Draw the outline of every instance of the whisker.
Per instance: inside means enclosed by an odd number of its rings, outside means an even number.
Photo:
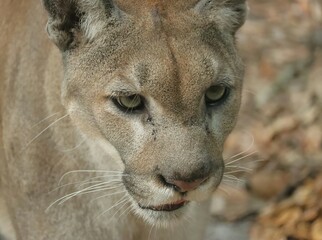
[[[243,184],[245,184],[245,180],[240,179],[235,176],[231,175],[232,176],[224,176],[223,181],[224,182],[230,181],[233,182]]]
[[[67,199],[63,200],[63,202],[58,203],[61,204],[66,201],[76,196],[91,193],[105,190],[109,190],[117,188],[121,186],[121,184],[120,183],[115,185],[103,182],[103,183],[96,184],[93,186],[87,187],[84,189],[77,191],[74,192],[67,195],[66,194]]]
[[[240,169],[246,171],[246,172],[250,172],[254,171],[254,169],[241,166],[237,165],[232,165],[228,166],[225,166],[225,169],[234,168]]]
[[[103,185],[113,183],[122,183],[122,181],[115,179],[116,180],[111,180],[106,182],[104,181],[92,181],[89,183],[98,183],[96,184],[101,183],[106,183]],[[80,183],[82,184],[77,185],[77,187],[80,187],[84,185],[84,183]]]
[[[252,164],[260,162],[266,162],[267,160],[268,159],[260,158],[262,159],[252,160],[248,162],[242,163],[245,164]]]
[[[90,203],[91,203],[97,200],[105,197],[110,196],[116,195],[122,193],[126,193],[126,190],[124,190],[122,191],[116,192],[103,195],[91,200]]]
[[[262,159],[252,160],[253,159],[249,160],[249,159],[243,162],[242,163],[242,164],[247,166],[254,165],[257,163],[262,162],[266,162],[267,160],[268,159],[260,158]],[[237,168],[242,166],[238,165],[232,165],[230,166],[226,166],[226,168],[234,167]],[[254,168],[242,167],[242,168],[252,170],[250,171],[254,171]]]
[[[105,181],[92,181],[90,180],[88,181],[75,182],[71,183],[65,184],[55,188],[47,193],[49,194],[62,188],[65,187],[73,185],[81,184],[77,187],[79,187],[83,185],[95,183],[101,183]]]
[[[87,193],[91,191],[92,192],[99,190],[109,190],[111,186],[112,187],[122,185],[121,182],[114,182],[117,184],[109,183],[111,182],[104,183],[106,182],[103,182],[96,184],[98,186],[85,187],[87,188],[77,191],[77,192],[81,194],[82,193]]]
[[[122,198],[113,205],[106,210],[104,211],[95,218],[97,218],[101,217],[103,215],[114,208],[123,203],[129,200],[125,197],[127,197],[125,194]]]
[[[33,138],[25,145],[21,151],[25,151],[31,143],[32,143],[40,136],[52,126],[61,120],[68,116],[68,114],[65,115],[57,119],[53,122],[50,124],[44,129]]]
[[[51,117],[55,116],[61,112],[57,112],[55,113],[54,113],[48,116],[41,120],[37,123],[31,126],[31,129],[35,127],[48,119],[53,118]]]
[[[80,187],[80,186],[92,183],[105,182],[103,181],[93,181],[91,180],[102,178],[117,177],[121,177],[121,175],[107,175],[105,176],[98,176],[87,179],[82,181],[69,183],[61,185],[55,188],[48,193],[50,193],[57,190],[67,186],[75,185],[80,184],[78,187]],[[117,179],[111,179],[111,182],[121,182],[121,180],[116,178]]]
[[[122,183],[122,178],[121,180],[122,175],[121,175],[111,174],[113,175],[109,175],[99,176],[93,177],[86,180],[85,181],[76,183],[76,184],[80,184],[77,186],[79,187],[87,183],[98,183],[100,182],[104,184],[102,185],[113,183]],[[92,181],[95,179],[105,179],[106,177],[106,180],[98,180]]]
[[[112,221],[117,213],[123,210],[121,209],[128,203],[130,202],[126,201],[119,207],[119,209],[115,211],[115,212],[110,219],[110,221]],[[127,198],[126,200],[128,200]]]
[[[242,180],[237,177],[233,175],[229,174],[224,174],[223,177],[225,179],[229,179],[240,180],[240,181]]]
[[[250,156],[258,152],[259,151],[255,151],[253,152],[252,152],[246,155],[234,160],[230,161],[226,163],[226,166],[228,166],[233,163],[237,162]]]
[[[60,205],[70,199],[78,195],[82,195],[83,191],[85,195],[85,193],[90,193],[96,191],[94,192],[100,191],[113,189],[119,187],[121,187],[121,183],[120,186],[116,186],[110,187],[110,189],[106,187],[102,187],[99,189],[92,190],[99,184],[95,184],[94,186],[91,186],[81,190],[70,193],[56,200],[48,206],[48,208],[44,211],[47,212],[48,212],[49,209],[56,204]]]
[[[242,186],[243,188],[244,184],[242,184],[242,183],[231,180],[224,180],[220,183],[225,186],[222,187],[228,186],[226,187],[232,188],[234,188],[229,190],[233,191],[231,190],[239,191]]]
[[[124,215],[126,212],[126,215],[131,211],[133,207],[131,203],[118,217],[118,219],[121,219],[122,215]]]
[[[68,172],[67,172],[64,174],[63,174],[58,183],[60,186],[60,184],[64,178],[68,175],[72,174],[73,173],[109,173],[118,174],[122,174],[122,176],[126,176],[129,174],[125,174],[121,171],[115,171],[99,170],[73,170]]]
[[[241,170],[236,170],[234,171],[224,172],[224,174],[229,174],[242,172],[251,173],[251,171]]]
[[[221,191],[227,195],[228,197],[232,195],[223,187],[225,186],[220,186],[219,185],[218,190]]]
[[[92,189],[106,185],[110,185],[112,183],[121,183],[121,181],[117,179],[112,179],[112,180],[105,182],[107,181],[93,181],[98,183],[95,184],[90,186],[83,189],[83,190]]]
[[[69,152],[76,150],[78,148],[88,140],[86,139],[84,139],[74,147],[69,149],[57,149],[58,151],[66,153]]]
[[[151,235],[155,226],[156,226],[156,224],[152,224],[151,228],[148,235],[148,240],[150,240]]]
[[[189,223],[189,224],[193,222],[193,218],[190,217],[192,216],[187,215],[182,217],[184,218],[183,219]]]
[[[121,214],[122,216],[124,213],[124,217],[125,217],[131,212],[135,209],[131,203],[130,204],[130,205],[126,212]],[[121,217],[117,218],[120,219],[120,218]]]
[[[246,134],[249,134],[251,136],[252,140],[250,146],[245,150],[235,155],[234,155],[228,159],[232,159],[244,154],[245,153],[246,153],[253,147],[255,140],[253,135],[246,132]]]
[[[239,186],[243,186],[244,184],[244,182],[234,180],[226,179],[225,179],[221,182],[224,184],[228,186],[237,186],[235,185]]]

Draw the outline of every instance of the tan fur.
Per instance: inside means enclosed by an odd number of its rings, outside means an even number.
[[[116,0],[111,6],[107,0],[43,0],[44,7],[37,0],[2,0],[0,12],[1,18],[0,60],[1,116],[0,164],[2,188],[17,239],[22,240],[57,239],[138,240],[157,239],[202,239],[207,221],[209,198],[220,182],[224,169],[222,155],[224,141],[235,125],[240,103],[243,72],[243,67],[235,49],[234,33],[243,24],[245,11],[244,0],[199,1],[195,0]],[[114,190],[106,190],[75,196],[61,205],[51,204],[61,197],[88,186],[84,184],[71,184],[104,174],[106,181],[115,179]],[[126,113],[119,110],[110,98],[129,92],[142,95],[145,100],[145,109],[138,113]],[[217,107],[207,107],[204,101],[205,92],[212,86],[221,83],[232,88],[227,99]],[[182,194],[161,180],[191,182],[206,176],[207,181],[195,189]],[[157,212],[140,208],[138,204],[145,206],[157,206],[183,200],[190,201],[186,206],[173,212]],[[101,171],[118,171],[124,175],[111,176]],[[47,31],[50,38],[58,47],[49,41],[44,27],[48,18]],[[60,180],[67,185],[55,190]],[[94,199],[108,193],[115,195]],[[98,170],[94,174],[85,170]]]

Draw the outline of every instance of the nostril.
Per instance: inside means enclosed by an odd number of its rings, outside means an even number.
[[[159,178],[162,183],[167,186],[170,187],[174,188],[177,191],[183,193],[194,190],[195,189],[201,185],[203,183],[208,180],[209,177],[202,178],[196,179],[192,181],[176,180],[167,180],[164,176],[160,175],[159,174]]]
[[[209,178],[207,177],[205,178],[197,179],[193,181],[186,181],[178,180],[174,180],[173,183],[177,188],[180,192],[186,192],[194,190],[197,188]]]
[[[166,186],[175,188],[176,186],[173,184],[167,181],[165,177],[164,176],[160,174],[159,176],[158,174],[158,177],[162,183]]]

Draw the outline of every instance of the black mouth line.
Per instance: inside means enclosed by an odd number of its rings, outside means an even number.
[[[154,211],[164,211],[168,212],[177,210],[181,208],[187,204],[189,202],[187,201],[182,200],[174,203],[167,204],[156,206],[143,206],[139,204],[139,207],[143,209],[146,209]]]

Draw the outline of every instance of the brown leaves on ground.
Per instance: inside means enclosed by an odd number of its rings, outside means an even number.
[[[277,239],[285,240],[289,239],[310,240],[322,240],[322,200],[321,202],[322,194],[322,175],[319,175],[314,178],[308,178],[304,183],[297,187],[294,193],[289,197],[271,205],[265,208],[259,216],[256,223],[253,227],[251,233],[251,240],[266,239]]]
[[[228,194],[219,191],[215,194],[212,210],[213,214],[231,221],[241,218],[255,212],[259,213],[250,234],[252,240],[322,240],[322,212],[321,208],[322,200],[322,140],[322,2],[317,0],[271,1],[261,1],[249,0],[250,11],[248,20],[237,36],[241,52],[246,64],[245,84],[243,102],[239,121],[235,130],[228,140],[226,146],[226,156],[232,156],[247,149],[243,154],[227,161],[243,158],[233,163],[237,172],[232,175],[245,180],[244,187],[233,190],[223,184],[222,189]],[[224,178],[225,184],[236,186],[237,181],[227,174],[228,180]],[[258,152],[242,158],[254,150]],[[243,171],[248,172],[252,169],[252,173],[244,175]],[[225,169],[231,172],[232,168]],[[255,138],[253,146],[250,145]]]

